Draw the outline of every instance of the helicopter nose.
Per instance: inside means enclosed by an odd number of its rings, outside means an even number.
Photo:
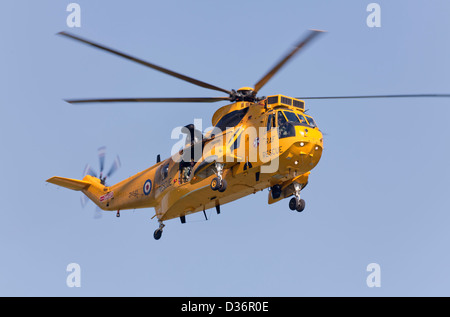
[[[296,129],[296,135],[299,141],[299,143],[300,147],[304,147],[308,145],[314,149],[316,151],[323,148],[323,136],[319,129],[317,128],[311,128],[299,126],[297,126]]]
[[[320,141],[321,140],[313,140],[309,139],[311,140],[302,140],[296,143],[296,149],[297,155],[304,156],[314,157],[315,156],[320,156],[322,153],[323,147]]]
[[[321,157],[323,149],[323,135],[318,129],[314,128],[308,128],[297,126],[296,129],[296,136],[297,140],[291,147],[290,152],[287,158],[289,162],[289,167],[294,168],[300,170],[301,173],[305,173],[315,167],[319,161]]]

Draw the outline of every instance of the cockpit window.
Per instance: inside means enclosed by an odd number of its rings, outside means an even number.
[[[292,122],[288,122],[283,114],[283,111],[278,111],[278,120],[277,118],[278,128],[279,138],[281,139],[282,138],[291,137],[295,136],[295,130],[294,123]],[[296,115],[293,113],[292,113],[292,114]]]
[[[275,113],[271,114],[270,114],[268,118],[267,125],[267,131],[270,131],[271,129],[276,127],[275,122]]]
[[[307,120],[308,120],[308,124],[312,127],[314,128],[318,126],[316,124],[312,117],[306,116]]]
[[[294,112],[286,111],[284,111],[284,113],[289,122],[297,123],[301,123],[300,122],[298,118]]]
[[[297,115],[299,119],[301,124],[308,124],[306,120],[302,114],[297,113]]]
[[[236,110],[227,114],[222,117],[216,125],[215,127],[221,129],[219,130],[224,131],[228,128],[229,128],[233,127],[240,123],[248,111],[249,107],[240,110]]]
[[[280,127],[285,124],[287,123],[287,121],[282,111],[279,111],[278,114],[278,127]]]

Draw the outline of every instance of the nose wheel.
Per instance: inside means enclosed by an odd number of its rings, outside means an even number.
[[[289,202],[289,207],[291,210],[295,210],[299,212],[301,212],[305,209],[306,205],[305,201],[304,200],[300,198],[301,185],[297,183],[295,183],[294,186],[295,191],[294,194],[295,197],[291,198],[291,199]]]

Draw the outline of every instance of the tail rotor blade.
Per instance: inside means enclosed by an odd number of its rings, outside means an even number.
[[[87,196],[83,194],[80,198],[81,203],[82,207],[83,209],[89,201],[88,197]]]
[[[106,151],[106,147],[103,146],[98,149],[98,154],[100,166],[100,179],[102,176],[104,168],[104,164]]]
[[[106,177],[109,177],[116,172],[119,167],[120,169],[121,164],[119,156],[118,155],[115,159],[115,160],[113,164],[107,174]]]
[[[87,175],[94,176],[92,177],[97,177],[97,175],[95,171],[91,168],[89,164],[88,163],[85,167],[83,174],[83,177]]]
[[[101,209],[97,206],[96,207],[94,213],[94,214],[93,218],[97,220],[97,219],[101,219],[102,218],[102,214],[103,214]]]

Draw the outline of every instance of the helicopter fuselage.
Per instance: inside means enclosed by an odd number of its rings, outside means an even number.
[[[270,187],[269,204],[295,194],[295,183],[302,188],[306,186],[310,172],[320,160],[323,148],[323,136],[311,117],[304,115],[304,103],[293,98],[277,95],[255,103],[247,102],[238,102],[227,105],[217,110],[212,120],[215,127],[219,127],[228,114],[230,122],[236,121],[232,114],[235,113],[239,122],[234,126],[216,130],[205,135],[198,146],[201,146],[201,157],[185,156],[189,149],[195,148],[196,144],[192,144],[169,158],[113,186],[103,188],[101,199],[87,189],[82,191],[104,210],[121,210],[154,207],[156,216],[160,221],[172,219],[225,204]],[[211,181],[217,175],[217,166],[222,166],[223,170],[222,176],[228,185],[224,192],[211,190]],[[94,178],[87,175],[83,181],[92,182]],[[297,101],[297,106],[293,106],[293,101]]]

